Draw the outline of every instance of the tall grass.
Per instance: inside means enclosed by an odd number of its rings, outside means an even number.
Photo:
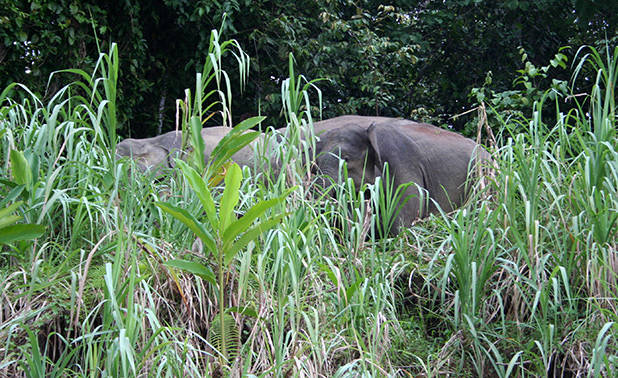
[[[314,144],[309,99],[313,82],[295,76],[290,62],[290,78],[281,89],[289,127],[276,141],[280,166],[267,173],[245,168],[234,213],[240,217],[261,202],[281,198],[293,185],[299,185],[271,214],[286,213],[279,225],[257,236],[227,262],[223,285],[189,274],[166,262],[179,259],[200,263],[217,273],[217,265],[208,248],[199,248],[186,226],[154,204],[161,201],[201,218],[204,205],[187,180],[175,171],[161,179],[134,174],[129,161],[115,161],[115,93],[118,63],[116,48],[102,55],[93,74],[70,70],[55,75],[79,75],[46,103],[18,84],[0,96],[0,192],[6,204],[24,202],[16,211],[25,222],[46,225],[46,234],[34,240],[16,240],[2,247],[0,258],[0,375],[55,376],[208,376],[212,375],[297,376],[525,376],[568,375],[611,376],[616,375],[617,285],[618,142],[616,136],[615,90],[618,51],[582,50],[572,81],[589,68],[597,74],[592,92],[570,113],[543,120],[541,110],[555,105],[543,99],[535,104],[526,122],[502,121],[500,139],[492,152],[497,167],[489,185],[461,209],[420,221],[396,238],[380,238],[381,227],[389,222],[373,215],[388,211],[394,192],[375,185],[357,193],[341,166],[342,184],[333,186],[333,198],[314,189],[311,163]],[[224,115],[231,96],[224,84],[211,94],[209,87],[229,81],[213,48],[204,72],[197,77],[196,91],[184,100],[181,126],[189,133],[216,109],[209,104],[218,100]],[[224,353],[208,336],[222,307],[228,309],[239,332],[237,352],[223,368],[219,356]],[[17,183],[12,175],[11,150],[22,152],[32,179]],[[214,205],[221,206],[224,182],[210,191]],[[241,65],[244,57],[236,45],[232,45]],[[193,161],[197,173],[206,168]]]
[[[586,105],[579,103],[576,110],[568,114],[557,113],[554,122],[541,119],[546,97],[535,104],[527,124],[504,121],[501,146],[494,155],[497,163],[490,202],[481,201],[441,219],[438,223],[447,233],[426,273],[437,278],[441,302],[448,304],[444,317],[451,320],[454,328],[464,330],[464,337],[452,348],[459,348],[477,375],[483,375],[490,371],[500,376],[519,375],[616,375],[616,342],[610,330],[616,330],[615,313],[618,293],[616,285],[616,224],[618,205],[615,170],[618,163],[614,93],[618,50],[601,53],[589,48],[589,54],[581,59],[575,70],[575,79],[586,63],[593,65],[597,78]],[[528,132],[514,133],[523,127]]]

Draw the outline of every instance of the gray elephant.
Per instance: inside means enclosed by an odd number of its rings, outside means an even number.
[[[446,211],[450,211],[460,206],[465,201],[469,186],[467,181],[476,163],[490,160],[490,155],[480,146],[473,141],[453,132],[427,124],[401,119],[382,117],[343,116],[315,123],[314,132],[320,138],[316,145],[316,165],[321,172],[333,178],[338,178],[339,156],[347,162],[348,176],[352,178],[358,190],[362,183],[374,183],[377,176],[382,176],[385,165],[388,162],[390,177],[396,188],[403,184],[414,183],[408,186],[403,197],[401,211],[395,219],[391,231],[394,235],[400,232],[401,227],[409,226],[415,219],[425,217],[437,210],[436,204]]]
[[[178,131],[172,131],[155,137],[139,139],[127,138],[117,144],[116,153],[118,157],[131,157],[136,161],[138,168],[142,171],[149,171],[158,176],[164,168],[174,168],[174,158],[185,158],[186,152],[181,150],[182,146],[182,133]],[[218,126],[201,129],[201,133],[205,143],[204,159],[207,163],[213,151],[217,144],[232,130],[230,127]],[[255,145],[263,138],[263,134],[250,144],[244,147],[232,156],[232,160],[242,166],[252,166],[254,162],[254,153]]]
[[[169,168],[174,166],[174,159],[183,155],[181,150],[182,144],[182,132],[172,131],[155,137],[141,139],[127,138],[117,144],[116,149],[116,156],[120,158],[123,157],[129,157],[133,159],[141,172],[152,171],[158,176],[164,168]]]

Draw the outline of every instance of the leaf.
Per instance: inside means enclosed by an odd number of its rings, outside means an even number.
[[[230,307],[226,309],[226,313],[233,312],[258,319],[257,318],[259,317],[258,312],[254,309],[256,308],[245,306],[241,307],[233,306],[235,307]]]
[[[246,232],[232,245],[228,248],[224,250],[225,256],[224,262],[225,266],[229,265],[229,264],[239,251],[245,247],[248,243],[255,240],[261,234],[269,230],[279,223],[282,218],[288,214],[279,214],[267,220],[261,222],[254,227],[250,229]]]
[[[289,194],[295,187],[288,190],[282,195],[276,198],[260,202],[247,211],[242,217],[232,223],[224,230],[223,237],[223,244],[225,248],[241,233],[248,229],[254,221],[265,213],[270,208],[282,202]]]
[[[0,229],[0,244],[4,244],[15,241],[25,240],[29,240],[37,238],[41,236],[45,231],[45,227],[41,225],[27,224],[19,224],[15,225],[9,226]]]
[[[12,175],[14,180],[17,184],[24,185],[30,187],[32,183],[32,173],[28,162],[23,153],[23,152],[16,150],[10,150],[10,159],[12,171]]]
[[[7,203],[11,202],[14,200],[24,191],[25,187],[24,185],[18,185],[11,181],[5,180],[0,179],[0,184],[3,184],[9,187],[12,187],[11,191],[8,193],[4,199],[0,200],[0,208],[4,207]],[[0,214],[2,214],[2,210],[0,210]],[[21,204],[21,201],[18,202]]]
[[[210,191],[205,182],[195,169],[194,169],[180,159],[176,159],[176,164],[182,171],[184,176],[200,201],[206,213],[208,219],[213,228],[218,228],[218,220],[216,212],[216,208]]]
[[[0,210],[0,244],[4,244],[9,242],[23,240],[28,240],[40,237],[45,232],[45,227],[43,226],[31,224],[24,224],[12,225],[23,217],[19,215],[12,215],[11,213],[15,211],[23,202],[19,201],[5,208]]]
[[[23,216],[15,215],[8,215],[6,216],[0,216],[0,229],[1,229],[7,226],[15,223],[20,220]]]
[[[204,156],[205,144],[204,140],[201,135],[202,125],[198,116],[192,116],[190,122],[191,142],[194,148],[195,155],[195,160],[197,165],[200,169],[202,172],[204,168]]]
[[[258,132],[248,132],[241,135],[237,133],[232,134],[233,130],[217,144],[217,146],[211,155],[210,164],[208,171],[207,177],[209,177],[216,173],[234,154],[257,138],[261,134]],[[232,139],[225,139],[232,136]]]
[[[196,218],[185,210],[164,202],[155,202],[155,205],[165,212],[171,215],[191,229],[202,241],[207,249],[213,253],[216,253],[216,245],[212,236]]]
[[[206,177],[209,177],[208,182],[208,187],[214,187],[220,184],[223,180],[228,169],[234,163],[230,160],[226,160],[224,164],[217,164],[217,171],[213,173],[207,173]],[[211,168],[214,166],[210,166]]]
[[[241,149],[249,144],[259,136],[260,132],[246,132],[247,130],[261,122],[266,118],[261,116],[259,117],[252,117],[241,122],[232,129],[227,135],[222,138],[212,152],[208,172],[206,177],[210,177],[218,171],[222,165]]]
[[[355,282],[347,288],[345,292],[346,296],[346,304],[349,303],[350,299],[352,298],[359,287],[363,280],[357,275]]]
[[[335,287],[339,287],[339,280],[333,270],[336,269],[333,265],[333,269],[332,269],[331,270],[332,263],[328,260],[327,259],[328,265],[324,264],[320,264],[320,270],[324,272],[331,281]]]
[[[241,134],[241,133],[233,131],[227,134],[228,139],[226,140],[222,139],[217,146],[221,145],[221,151],[213,151],[213,159],[226,160],[225,158],[228,158],[250,143],[260,135],[260,133],[256,131],[248,131]]]
[[[225,179],[225,186],[221,201],[219,217],[220,218],[219,229],[222,235],[234,216],[234,209],[239,200],[239,193],[242,177],[242,172],[240,168],[237,164],[232,164],[226,174]]]
[[[216,277],[210,268],[204,265],[197,262],[190,261],[177,259],[165,262],[164,265],[171,267],[180,269],[198,276],[205,280],[214,286],[217,287]]]
[[[45,359],[41,353],[37,336],[31,331],[29,327],[25,326],[24,327],[28,335],[29,343],[31,345],[31,349],[30,353],[26,353],[25,360],[24,364],[21,360],[20,362],[27,376],[34,377],[41,377],[45,376],[45,368],[46,366]]]
[[[3,218],[8,216],[18,208],[23,202],[24,201],[19,201],[11,205],[6,208],[0,210],[0,218]]]
[[[255,126],[266,119],[266,117],[264,116],[256,116],[244,120],[237,124],[233,129],[238,131],[239,132],[245,131]]]
[[[229,362],[232,360],[238,355],[240,342],[240,337],[239,330],[233,317],[228,314],[224,314],[223,318],[219,315],[216,316],[211,323],[211,326],[209,330],[208,341],[222,356],[227,356]]]
[[[260,202],[247,211],[243,216],[230,224],[225,230],[223,236],[223,243],[224,247],[231,242],[241,233],[247,230],[256,219],[264,214],[267,210],[281,201],[279,198],[276,198]]]

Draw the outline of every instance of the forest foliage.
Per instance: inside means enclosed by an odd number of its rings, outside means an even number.
[[[475,107],[475,99],[469,97],[471,89],[484,86],[491,71],[491,89],[498,92],[511,89],[514,71],[521,67],[522,48],[530,63],[538,67],[547,65],[560,47],[574,47],[566,52],[571,62],[578,46],[601,44],[607,37],[615,43],[618,9],[615,2],[587,0],[503,0],[496,2],[468,0],[436,1],[351,1],[347,0],[311,1],[255,1],[237,0],[215,1],[203,0],[187,2],[182,0],[109,2],[62,0],[0,0],[0,88],[17,81],[48,98],[58,90],[62,80],[59,76],[47,81],[51,72],[68,68],[92,69],[99,51],[108,51],[110,42],[117,42],[120,56],[119,107],[119,134],[142,137],[151,136],[175,128],[176,98],[184,98],[184,89],[206,59],[212,29],[223,27],[224,38],[237,40],[251,58],[251,76],[243,93],[236,95],[231,110],[235,121],[259,114],[268,116],[272,124],[282,127],[280,83],[288,76],[285,68],[289,53],[293,53],[298,71],[310,78],[327,78],[319,85],[323,95],[323,114],[325,118],[346,114],[382,115],[418,119],[462,129],[470,117],[450,118]],[[569,80],[568,71],[552,68],[551,78]],[[536,86],[545,89],[552,85],[536,76]],[[236,68],[231,68],[230,76],[237,76]]]

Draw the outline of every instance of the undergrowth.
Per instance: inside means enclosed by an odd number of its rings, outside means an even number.
[[[114,157],[116,117],[115,94],[118,68],[117,49],[102,55],[93,74],[70,70],[55,75],[78,75],[78,80],[66,85],[45,103],[26,88],[16,84],[0,94],[0,193],[4,206],[22,201],[17,211],[25,223],[45,226],[42,237],[11,241],[0,247],[0,374],[7,376],[208,376],[212,375],[295,376],[615,376],[618,369],[617,271],[618,163],[615,103],[618,51],[582,49],[572,82],[588,64],[596,74],[594,89],[567,114],[557,111],[552,119],[542,118],[553,105],[546,95],[534,103],[528,119],[499,119],[497,143],[489,147],[495,159],[495,171],[464,207],[449,214],[438,214],[418,222],[396,238],[379,238],[372,207],[388,198],[370,198],[378,189],[357,193],[350,181],[337,185],[333,199],[314,190],[310,165],[313,137],[308,91],[315,85],[291,73],[282,90],[288,128],[276,138],[281,168],[268,173],[244,168],[235,213],[240,216],[264,201],[280,199],[281,223],[257,235],[224,265],[217,265],[211,252],[194,244],[195,237],[181,221],[169,216],[155,204],[167,203],[197,217],[203,215],[203,202],[177,170],[159,178],[138,174],[131,162]],[[203,93],[195,95],[194,111],[185,103],[183,131],[219,108],[227,120],[229,77],[222,75],[220,103],[202,107]],[[217,349],[209,337],[222,309],[226,309],[236,329],[234,351]],[[201,264],[212,272],[227,269],[216,283],[167,263],[178,259]],[[22,166],[30,173],[27,180],[16,180],[12,149],[23,154]],[[212,189],[213,204],[220,206],[224,182]],[[208,82],[198,75],[196,90],[205,93]]]

